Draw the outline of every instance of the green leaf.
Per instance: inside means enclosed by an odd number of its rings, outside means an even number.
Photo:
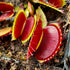
[[[47,20],[45,15],[41,8],[39,7],[36,11],[37,19],[38,21],[40,17],[42,21],[42,28],[44,28],[47,24]]]
[[[29,11],[27,7],[25,10],[25,14],[27,18],[29,15]]]
[[[20,7],[18,6],[17,7],[16,6],[14,10],[15,10],[16,13],[18,11]]]

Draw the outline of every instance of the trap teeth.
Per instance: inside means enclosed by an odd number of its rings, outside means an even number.
[[[52,59],[52,57],[49,58]]]
[[[48,57],[48,62],[50,60]]]
[[[57,52],[56,50],[55,55]]]
[[[29,49],[31,52],[32,53],[38,49],[41,42],[43,36],[42,31],[42,24],[41,20],[39,20],[33,34],[30,42],[28,50],[27,55],[29,54]],[[29,58],[31,55],[30,53]],[[32,50],[33,47],[34,50]],[[36,44],[35,45],[35,43],[36,43]]]
[[[58,49],[60,48],[61,38],[62,38],[61,35],[62,35],[60,31],[59,25],[56,23],[52,23],[54,24],[51,24],[47,26],[43,29],[43,37],[38,49],[37,50],[35,54],[35,55],[38,61],[39,60],[43,61],[46,60],[47,61],[52,59],[56,54],[59,50]],[[55,37],[56,37],[56,38],[55,39]],[[53,40],[54,40],[54,41],[53,42]],[[52,44],[54,45],[51,45]],[[50,47],[51,47],[51,48],[50,49]]]

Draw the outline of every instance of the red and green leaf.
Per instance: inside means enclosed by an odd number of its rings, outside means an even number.
[[[2,21],[8,18],[13,16],[14,12],[13,11],[14,8],[12,4],[10,3],[0,2],[0,10],[1,16],[0,17],[0,21]]]
[[[53,5],[53,4],[41,2],[42,1],[34,1],[34,2],[45,6],[57,11],[58,12],[62,13],[64,12],[60,10]]]
[[[65,0],[48,0],[48,2],[52,4],[57,8],[63,7],[65,4]]]
[[[0,29],[0,37],[2,37],[12,32],[12,27],[8,27],[6,28]]]
[[[15,7],[14,10],[16,12],[17,12],[21,9],[24,10],[24,7],[22,2],[20,5]]]
[[[38,49],[35,54],[35,55],[39,62],[41,62],[41,63],[49,60],[53,58],[54,56],[54,54],[55,56],[58,51],[60,47],[62,39],[62,34],[61,29],[60,29],[58,24],[57,23],[53,24],[55,23],[49,25],[43,29],[43,37],[40,45]]]
[[[30,42],[27,55],[27,59],[31,56],[33,52],[35,52],[38,48],[41,42],[43,36],[42,29],[42,22],[39,18],[39,20],[33,34]]]
[[[32,17],[34,13],[34,8],[32,4],[29,2],[28,3],[28,8],[31,15]]]
[[[24,43],[29,40],[33,33],[36,25],[36,16],[32,17],[29,17],[26,21],[25,25],[21,38],[22,43]]]
[[[20,10],[16,15],[13,25],[12,35],[13,39],[14,40],[15,40],[21,36],[25,25],[26,17],[23,10]]]
[[[29,15],[29,9],[27,8],[26,7],[25,12],[26,17],[30,16]]]
[[[45,15],[41,8],[39,7],[36,11],[37,19],[39,20],[40,17],[42,21],[42,28],[44,28],[47,24],[47,20]]]
[[[2,21],[8,18],[12,17],[14,12],[12,10],[11,12],[7,12],[2,14],[0,17],[0,21]]]

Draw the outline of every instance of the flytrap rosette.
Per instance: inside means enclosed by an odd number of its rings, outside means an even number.
[[[42,21],[42,28],[44,28],[47,24],[47,20],[45,15],[41,8],[40,7],[36,10],[37,20],[39,20],[39,17]]]
[[[62,13],[63,13],[63,11],[58,9],[55,5],[49,3],[45,3],[40,1],[33,1],[34,3],[39,4],[43,6],[45,6],[49,8],[54,10],[55,11]]]
[[[7,35],[11,33],[12,31],[12,27],[5,27],[7,28],[0,29],[0,37],[2,37]]]
[[[10,3],[0,2],[0,21],[2,21],[8,18],[13,16],[14,12],[13,11],[14,8],[12,4]]]
[[[33,34],[28,48],[27,59],[31,56],[33,52],[35,52],[38,48],[41,42],[43,36],[42,29],[42,22],[40,18],[39,20]]]
[[[21,39],[22,43],[24,43],[28,41],[32,35],[34,31],[36,24],[36,15],[33,17],[31,17],[27,18],[24,29],[22,33]]]
[[[43,62],[51,60],[56,54],[58,52],[61,45],[62,39],[62,32],[58,23],[54,23],[52,24],[51,24],[47,26],[43,29],[43,37],[39,47],[36,52],[35,55],[37,59],[40,63],[44,63]]]
[[[13,25],[12,34],[12,40],[15,40],[21,36],[25,25],[26,19],[26,18],[25,14],[23,10],[22,10],[18,11],[18,12],[15,17]]]

